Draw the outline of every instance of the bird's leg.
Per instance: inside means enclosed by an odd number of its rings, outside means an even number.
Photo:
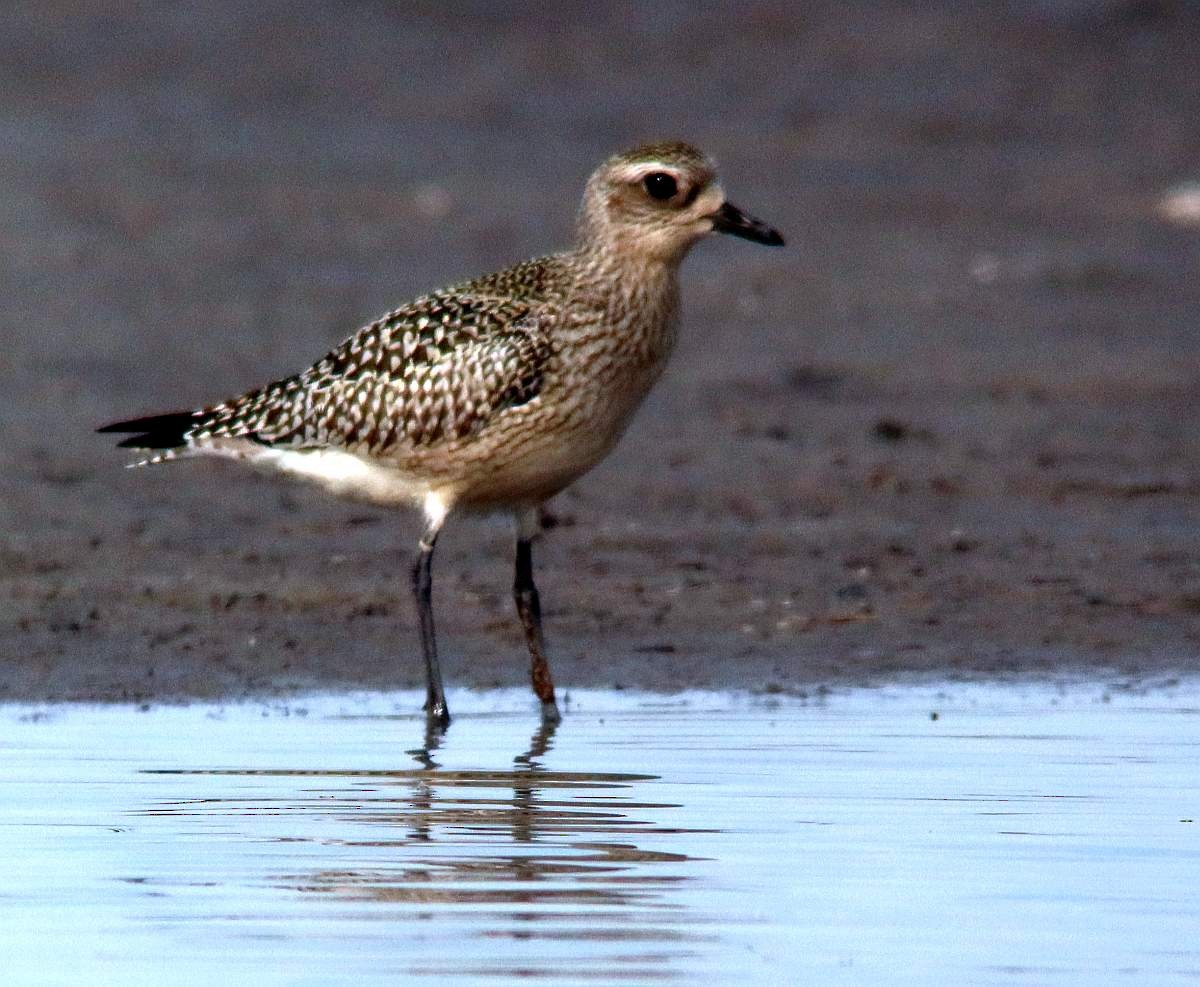
[[[443,730],[449,724],[450,720],[438,661],[432,607],[432,589],[431,566],[434,548],[444,515],[441,517],[429,517],[427,527],[420,541],[420,550],[412,568],[412,587],[418,615],[422,647],[426,670],[427,698],[424,708],[431,725]]]
[[[541,702],[543,719],[548,722],[556,722],[562,719],[555,698],[555,691],[543,641],[539,595],[533,580],[531,549],[533,525],[527,516],[519,517],[515,560],[514,597],[518,614],[522,624],[531,658],[530,674],[533,691]]]

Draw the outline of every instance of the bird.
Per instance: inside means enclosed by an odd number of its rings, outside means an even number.
[[[430,724],[444,730],[450,721],[438,656],[432,604],[432,559],[439,533],[451,512],[508,513],[516,528],[513,597],[530,656],[530,681],[546,723],[561,718],[542,631],[540,597],[533,578],[532,545],[545,503],[596,465],[612,450],[666,365],[677,339],[680,301],[679,267],[693,245],[714,231],[773,246],[785,244],[780,232],[727,202],[712,159],[688,142],[666,139],[610,156],[587,179],[572,247],[426,294],[365,325],[307,369],[211,406],[112,422],[97,431],[128,434],[117,446],[149,453],[131,467],[205,456],[223,457],[318,484],[333,494],[389,507],[420,509],[425,523],[410,571],[426,680],[425,712]]]

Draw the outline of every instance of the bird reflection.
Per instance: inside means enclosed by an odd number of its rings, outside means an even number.
[[[441,766],[433,759],[433,754],[441,745],[445,737],[446,729],[437,724],[431,719],[427,718],[424,730],[423,746],[405,752],[411,756],[425,769],[432,770]]]
[[[528,766],[531,771],[540,770],[541,766],[540,759],[552,748],[552,742],[561,721],[554,721],[543,718],[532,736],[528,750],[514,757],[514,764]]]
[[[329,841],[345,847],[382,850],[376,867],[320,870],[310,874],[281,876],[281,881],[301,892],[389,902],[554,903],[625,905],[643,903],[649,889],[665,887],[687,879],[683,874],[659,872],[661,865],[687,863],[686,854],[638,848],[628,837],[682,833],[630,816],[630,811],[653,812],[675,808],[671,804],[633,801],[626,794],[636,784],[656,780],[652,775],[551,771],[543,761],[552,748],[558,724],[541,721],[524,751],[513,757],[513,770],[469,771],[444,769],[434,755],[446,742],[447,733],[426,728],[422,746],[407,752],[420,768],[371,776],[349,791],[322,794],[321,811],[335,813],[339,822],[371,827],[371,834],[346,834]],[[426,849],[419,855],[409,852],[419,845]]]
[[[631,773],[555,770],[549,766],[558,724],[542,722],[506,770],[446,769],[455,736],[422,727],[421,745],[407,752],[413,766],[392,770],[260,770],[195,772],[240,775],[236,797],[198,799],[155,806],[148,814],[254,816],[246,831],[261,840],[264,822],[278,832],[272,839],[290,844],[289,858],[299,865],[269,878],[271,887],[348,904],[358,901],[393,907],[381,914],[399,921],[471,905],[457,917],[485,937],[545,941],[690,942],[700,937],[686,917],[685,900],[674,891],[690,879],[692,858],[675,848],[693,832],[668,825],[675,804],[645,800],[636,790],[650,788],[658,777]],[[264,778],[259,791],[249,788],[248,775]]]
[[[527,750],[513,757],[513,764],[526,766],[531,773],[542,768],[540,760],[552,747],[552,742],[560,722],[547,719],[542,719],[532,736]],[[442,766],[434,759],[433,755],[443,744],[447,731],[428,720],[424,728],[423,746],[405,751],[425,770],[434,770]]]

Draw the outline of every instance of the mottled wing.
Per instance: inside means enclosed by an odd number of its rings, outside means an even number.
[[[307,371],[209,409],[188,437],[193,444],[220,437],[244,437],[272,446],[331,447],[380,455],[396,447],[422,447],[475,434],[503,410],[524,404],[537,396],[552,349],[540,319],[526,303],[490,298],[474,298],[453,294],[430,297],[391,314],[364,328]]]

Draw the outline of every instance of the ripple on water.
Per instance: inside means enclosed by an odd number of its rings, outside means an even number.
[[[529,731],[526,713],[467,712],[443,738],[386,709],[345,715],[344,700],[316,700],[299,708],[161,709],[71,707],[0,714],[0,746],[6,758],[0,813],[9,862],[0,885],[0,942],[19,983],[81,982],[306,984],[435,978],[450,981],[860,983],[1005,979],[1006,983],[1093,983],[1120,970],[1157,982],[1188,981],[1200,970],[1197,905],[1200,717],[1185,695],[1103,702],[1097,694],[974,689],[951,698],[928,689],[859,695],[812,705],[700,697],[666,707],[590,695],[560,727]]]

